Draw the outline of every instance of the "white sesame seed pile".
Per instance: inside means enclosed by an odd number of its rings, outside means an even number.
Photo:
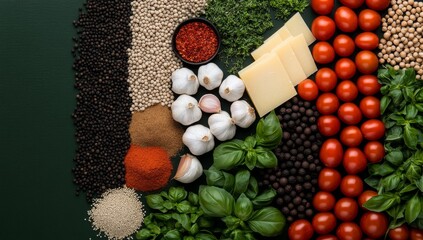
[[[144,210],[143,205],[140,201],[136,192],[132,189],[124,187],[124,188],[111,189],[103,193],[101,197],[93,201],[92,209],[88,211],[89,219],[95,231],[100,231],[99,235],[104,234],[109,239],[116,240],[128,238],[140,228],[144,218],[145,213]]]
[[[131,111],[142,111],[148,107],[159,103],[165,106],[170,106],[173,101],[173,94],[171,90],[171,73],[182,66],[181,60],[177,59],[172,50],[171,43],[172,34],[177,25],[185,19],[196,16],[203,12],[206,6],[207,0],[173,0],[169,1],[163,0],[148,1],[142,0],[135,0],[131,2],[132,8],[132,14],[130,24],[132,32],[132,47],[128,49],[129,61],[129,89],[133,102]]]
[[[414,0],[392,0],[391,3],[392,4],[384,18],[382,20],[382,31],[384,32],[383,37],[380,41],[379,48],[381,50],[378,55],[381,64],[389,64],[397,70],[401,68],[414,68],[416,72],[416,79],[423,79],[423,69],[422,65],[423,59],[423,2],[418,2]]]

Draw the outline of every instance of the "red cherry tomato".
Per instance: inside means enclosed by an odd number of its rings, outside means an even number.
[[[325,235],[321,236],[317,237],[317,239],[315,240],[338,240],[338,238],[336,236],[332,235]]]
[[[355,44],[353,40],[348,36],[344,34],[341,34],[336,37],[335,38],[333,42],[333,46],[336,54],[339,56],[343,57],[347,57],[351,55],[354,52],[355,48]]]
[[[334,113],[338,110],[340,104],[338,99],[336,95],[332,93],[323,93],[317,98],[316,105],[317,109],[321,114],[326,115]]]
[[[364,154],[360,149],[356,148],[348,148],[345,152],[343,158],[343,164],[344,168],[348,174],[355,174],[363,172],[366,168],[367,166],[367,162],[366,158]]]
[[[362,31],[373,31],[377,29],[380,26],[381,22],[381,17],[379,13],[373,10],[369,9],[364,9],[359,13],[358,20],[358,24]]]
[[[363,74],[371,74],[377,70],[379,65],[378,57],[372,52],[367,50],[363,50],[356,54],[355,60],[356,66],[359,72]]]
[[[379,38],[375,33],[369,32],[364,32],[359,34],[358,34],[355,39],[355,43],[357,46],[359,48],[363,50],[373,50],[377,48],[379,43]]]
[[[337,76],[341,79],[352,79],[354,76],[356,72],[356,66],[354,62],[351,59],[347,58],[342,58],[338,60],[335,65],[335,71]]]
[[[360,129],[356,126],[346,126],[341,132],[340,136],[341,142],[345,145],[349,147],[356,147],[360,145],[363,139],[362,133],[361,133]]]
[[[306,240],[311,239],[314,233],[313,227],[309,221],[302,219],[293,222],[290,226],[288,230],[288,235],[290,240]]]
[[[337,218],[338,219],[345,222],[352,221],[355,219],[358,213],[358,205],[356,201],[354,199],[350,198],[340,198],[335,205],[334,213]]]
[[[327,92],[331,91],[332,90],[336,87],[337,81],[337,77],[335,72],[329,68],[322,68],[318,70],[315,77],[315,81],[320,91]]]
[[[353,9],[358,8],[364,3],[364,0],[340,0],[341,3],[345,6]]]
[[[412,228],[410,232],[410,234],[411,240],[423,240],[423,230],[417,229],[416,228]]]
[[[360,220],[360,226],[362,230],[368,237],[378,239],[376,238],[381,238],[385,234],[388,229],[389,222],[388,219],[385,214],[381,213],[373,212],[365,212],[362,216]]]
[[[298,84],[298,93],[302,99],[309,101],[312,101],[316,99],[318,95],[318,90],[317,86],[313,80],[307,79],[305,80],[304,80]]]
[[[402,225],[396,228],[389,230],[389,234],[388,235],[391,240],[408,240],[410,234],[408,228],[405,224]]]
[[[311,6],[314,11],[315,12],[320,15],[326,15],[330,14],[334,6],[334,0],[311,0]]]
[[[358,176],[354,175],[346,175],[341,181],[340,189],[343,194],[348,197],[356,197],[360,195],[363,191],[363,181]]]
[[[336,167],[341,163],[343,155],[343,149],[341,144],[337,139],[331,138],[333,139],[327,139],[322,145],[320,150],[320,154],[319,154],[321,162],[327,167]]]
[[[378,141],[371,141],[367,143],[364,148],[364,152],[367,159],[370,163],[377,163],[381,161],[385,155],[385,150],[383,144]]]
[[[363,115],[368,118],[376,118],[380,117],[381,114],[380,109],[380,102],[378,98],[371,96],[365,96],[360,102],[360,109]]]
[[[343,80],[345,81],[340,82],[337,87],[336,90],[336,94],[340,100],[344,101],[345,102],[350,102],[354,100],[355,100],[358,95],[358,89],[354,83],[352,81],[348,80]]]
[[[351,33],[349,32],[354,32],[357,28],[358,24],[358,20],[357,16],[353,10],[347,7],[343,6],[338,8],[335,12],[334,18],[335,20],[336,25],[341,31]]]
[[[336,219],[333,213],[327,212],[323,213],[318,213],[313,217],[312,224],[314,231],[319,234],[327,234],[334,230],[336,226]]]
[[[365,210],[368,210],[363,207],[363,204],[366,202],[371,198],[378,195],[377,192],[376,192],[372,190],[367,190],[360,194],[360,195],[358,199],[358,203],[361,208]]]
[[[338,110],[338,116],[340,120],[344,123],[348,125],[353,125],[357,124],[361,121],[362,117],[362,115],[360,109],[353,103],[345,103],[341,105]],[[364,134],[363,129],[362,132]]]
[[[322,191],[326,191],[331,192],[337,189],[340,184],[341,180],[341,176],[339,172],[335,169],[329,168],[323,168],[319,174],[318,179],[318,183],[319,187]]]
[[[322,41],[317,43],[316,43],[313,48],[312,53],[314,60],[318,63],[322,64],[326,64],[330,63],[334,60],[335,56],[335,52],[332,46],[327,42]]]
[[[372,119],[365,121],[361,126],[361,131],[365,139],[369,140],[370,141],[374,141],[379,139],[383,137],[385,133],[385,128],[383,122],[379,121],[381,120],[373,119]]]
[[[314,197],[312,203],[314,208],[318,211],[322,212],[326,212],[332,210],[335,204],[335,198],[332,194],[328,192],[320,191],[321,192],[317,192]]]
[[[331,136],[335,135],[339,132],[341,124],[338,118],[332,115],[323,115],[325,116],[320,116],[318,119],[317,125],[320,133],[324,136]]]
[[[313,20],[311,30],[316,39],[323,41],[327,41],[328,40],[334,35],[336,27],[335,26],[335,22],[330,18],[326,16],[319,16]]]
[[[362,238],[362,233],[360,228],[356,223],[350,222],[344,222],[339,225],[337,229],[336,234],[340,240],[361,240]]]
[[[378,81],[377,77],[373,75],[363,75],[359,77],[357,81],[357,85],[359,92],[365,95],[374,95],[378,93],[380,91],[381,85]]]
[[[388,0],[365,0],[367,6],[371,9],[378,11],[382,11],[386,9],[390,5],[390,1]]]

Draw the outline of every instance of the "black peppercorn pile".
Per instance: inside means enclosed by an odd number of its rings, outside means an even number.
[[[317,127],[317,119],[319,115],[315,105],[298,97],[294,97],[276,110],[283,130],[283,136],[281,144],[274,151],[279,161],[279,165],[274,169],[260,170],[261,179],[258,184],[262,187],[271,185],[276,190],[278,194],[275,201],[276,204],[286,217],[289,222],[299,219],[307,218],[310,219],[313,215],[312,200],[317,188],[317,179],[322,166],[319,160],[319,150],[322,143],[322,139]]]
[[[131,101],[128,89],[128,59],[127,50],[130,46],[131,40],[131,33],[129,25],[131,13],[131,0],[87,0],[84,12],[81,8],[79,19],[73,23],[77,29],[78,37],[74,39],[76,41],[73,52],[75,57],[74,68],[76,72],[75,77],[75,86],[78,91],[76,98],[77,105],[73,115],[76,131],[76,140],[78,145],[73,172],[74,176],[74,183],[78,185],[77,192],[85,191],[88,199],[98,196],[110,188],[121,187],[125,181],[125,171],[123,161],[130,144],[129,125],[131,117],[130,107]]]

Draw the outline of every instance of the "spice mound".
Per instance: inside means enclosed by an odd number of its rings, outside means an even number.
[[[218,49],[218,39],[217,35],[213,29],[208,25],[202,22],[189,22],[181,27],[177,33],[176,38],[176,49],[183,59],[192,62],[197,63],[206,61],[212,58],[215,54]]]
[[[138,196],[134,190],[125,187],[123,188],[111,189],[102,194],[102,195],[99,199],[95,199],[92,206],[92,209],[88,211],[89,219],[95,231],[100,231],[100,234],[105,234],[108,239],[123,239],[129,237],[133,234],[140,228],[144,218],[145,213],[144,210],[143,205],[139,200]]]
[[[140,147],[132,144],[125,158],[125,163],[126,173],[125,177],[126,181],[126,186],[141,191],[152,191],[160,189],[167,185],[172,171],[172,164],[166,151],[160,147]]]

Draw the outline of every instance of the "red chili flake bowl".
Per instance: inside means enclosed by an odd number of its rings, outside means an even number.
[[[214,58],[218,53],[220,48],[221,42],[220,36],[215,26],[209,21],[203,18],[191,18],[180,23],[175,30],[172,39],[172,47],[174,52],[179,59],[185,63],[191,65],[202,65],[207,63],[214,59]]]

